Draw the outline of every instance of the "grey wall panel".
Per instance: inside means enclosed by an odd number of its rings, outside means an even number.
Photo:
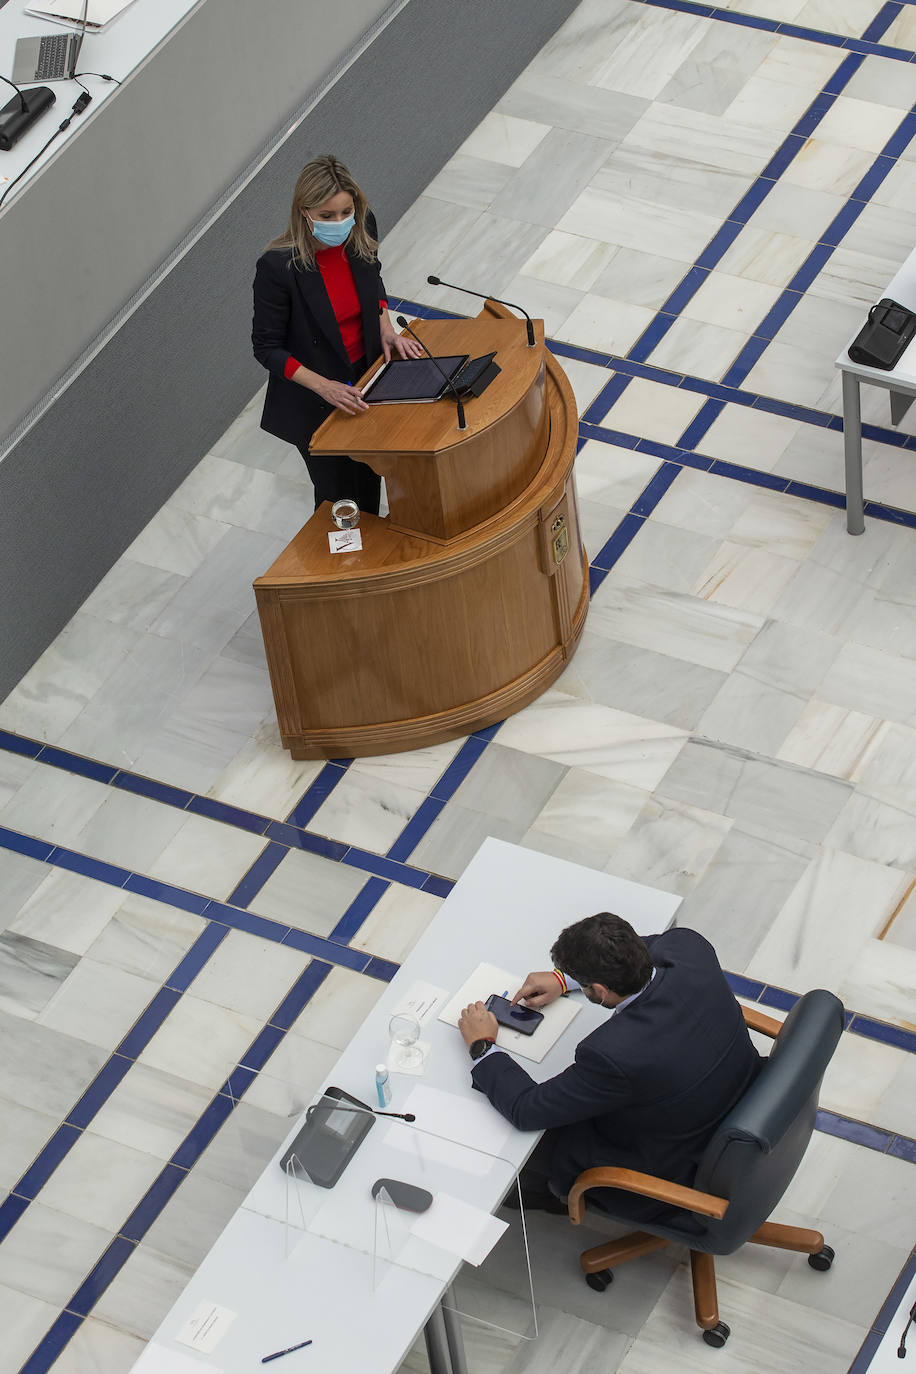
[[[4,274],[4,317],[28,322],[14,339],[5,329],[0,334],[0,439],[39,401],[48,382],[62,375],[97,334],[142,285],[270,137],[286,113],[300,105],[389,6],[389,0],[347,0],[346,4],[320,4],[313,0],[271,0],[256,7],[241,0],[204,0],[112,98],[91,110],[77,136],[64,144],[56,158],[4,208],[0,222],[0,245],[5,263],[16,263],[16,273]],[[50,264],[55,270],[53,289],[47,279]]]
[[[250,286],[255,258],[286,220],[292,183],[304,162],[318,152],[334,150],[350,164],[369,191],[383,232],[394,223],[571,10],[574,1],[478,0],[412,0],[344,75],[148,296],[74,381],[0,463],[0,576],[5,593],[0,609],[0,698],[10,690],[125,548],[251,397],[265,377],[250,355]]]

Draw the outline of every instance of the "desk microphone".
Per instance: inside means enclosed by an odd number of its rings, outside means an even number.
[[[490,299],[511,309],[519,311],[524,315],[526,322],[528,347],[534,347],[536,342],[532,320],[523,307],[499,299],[494,296],[458,286],[448,283],[433,275],[428,275],[427,282],[432,285],[445,287],[486,300]]]
[[[915,1301],[909,1312],[908,1320],[901,1336],[900,1342],[897,1349],[897,1356],[901,1359],[905,1358],[907,1353],[905,1344],[907,1333],[910,1327],[916,1320],[916,1303]]]
[[[458,429],[466,431],[467,427],[463,403],[453,383],[426,345],[412,329],[403,315],[397,315],[396,320],[397,324],[419,343],[423,350],[439,371],[455,400],[457,407]]]
[[[369,1107],[362,1107],[339,1104],[335,1101],[332,1105],[320,1102],[312,1105],[308,1110],[307,1115],[311,1116],[318,1108],[324,1106],[329,1114],[339,1111],[360,1114],[369,1114],[386,1117],[398,1118],[410,1123],[415,1122],[416,1118],[414,1113],[400,1113],[380,1110]]]

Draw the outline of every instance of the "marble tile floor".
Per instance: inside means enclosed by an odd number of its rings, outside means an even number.
[[[0,976],[0,1188],[0,1374],[125,1374],[269,1156],[487,834],[680,893],[680,920],[700,928],[770,1013],[812,983],[833,987],[861,1020],[843,1037],[821,1095],[847,1137],[819,1131],[779,1214],[835,1235],[841,1259],[826,1277],[777,1252],[742,1252],[719,1263],[721,1306],[735,1333],[723,1352],[708,1352],[695,1333],[683,1255],[653,1256],[626,1267],[603,1297],[581,1284],[575,1254],[586,1242],[559,1218],[532,1218],[541,1332],[538,1342],[466,1322],[471,1369],[518,1374],[555,1366],[652,1374],[666,1368],[846,1370],[913,1243],[916,936],[916,551],[911,526],[877,518],[853,541],[830,494],[843,490],[835,357],[910,249],[916,64],[830,46],[838,34],[916,48],[911,12],[871,0],[733,0],[734,24],[629,0],[585,0],[384,239],[388,288],[419,310],[467,310],[467,298],[425,284],[428,271],[520,301],[545,319],[588,424],[577,463],[583,533],[598,575],[589,620],[575,659],[549,693],[487,737],[338,767],[293,762],[280,750],[250,586],[310,512],[299,455],[258,430],[259,394],[183,483],[0,708]],[[915,410],[892,432],[883,395],[865,392],[867,495],[912,516]],[[465,1309],[527,1336],[515,1228],[461,1289]],[[25,1364],[106,1254],[124,1260],[69,1340]],[[808,39],[775,31],[784,22],[825,31]],[[403,1368],[425,1368],[420,1346]]]

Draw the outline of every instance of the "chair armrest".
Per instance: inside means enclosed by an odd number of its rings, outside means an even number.
[[[741,1004],[741,1009],[748,1029],[756,1031],[774,1039],[778,1036],[782,1028],[782,1022],[761,1012],[755,1007],[751,1007]]]
[[[619,1167],[600,1167],[587,1170],[578,1176],[568,1196],[569,1217],[576,1225],[582,1221],[585,1208],[584,1195],[592,1188],[616,1188],[650,1198],[703,1215],[721,1219],[730,1205],[727,1200],[650,1175]]]

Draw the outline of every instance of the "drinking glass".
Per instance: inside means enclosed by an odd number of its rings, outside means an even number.
[[[357,502],[352,498],[341,498],[332,505],[331,512],[335,525],[342,530],[352,529],[358,525],[360,520],[360,512]]]
[[[411,1068],[416,1067],[423,1061],[423,1053],[418,1044],[420,1033],[420,1024],[418,1018],[411,1012],[398,1012],[391,1017],[389,1023],[389,1034],[392,1046],[396,1046],[396,1053],[392,1058],[391,1067],[396,1071],[398,1067]]]

